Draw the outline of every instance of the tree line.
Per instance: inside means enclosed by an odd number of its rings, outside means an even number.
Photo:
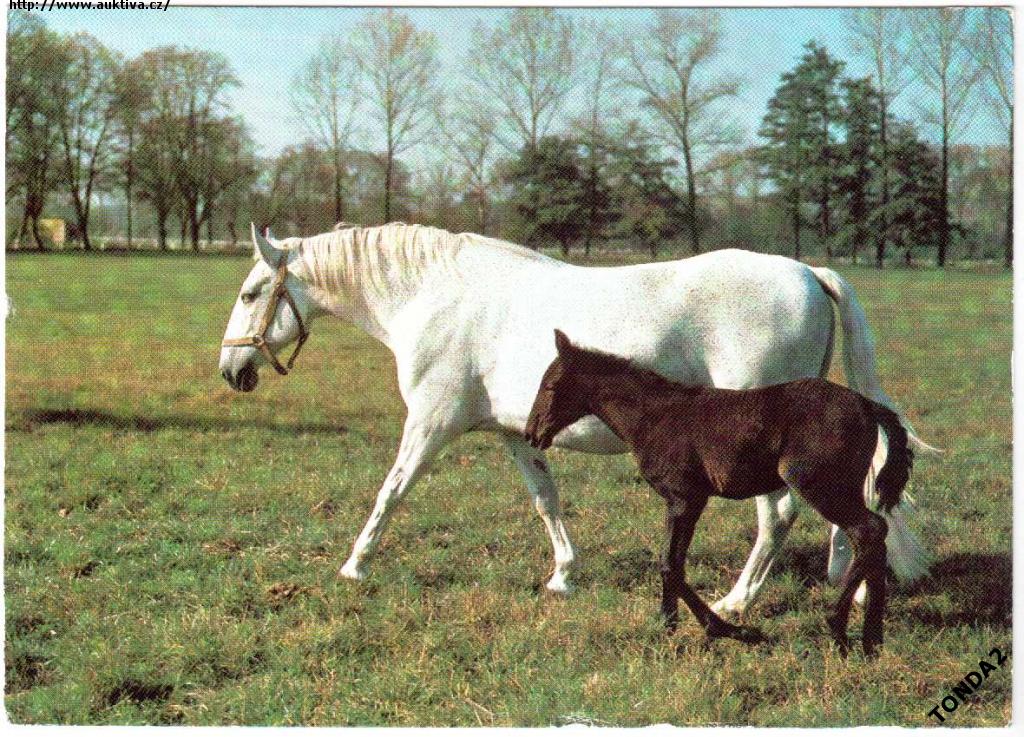
[[[436,37],[393,8],[371,13],[350,33],[326,35],[290,85],[297,143],[270,157],[261,157],[243,120],[230,109],[227,97],[240,83],[222,54],[165,46],[125,59],[86,33],[60,36],[33,14],[11,13],[8,32],[7,163],[9,243],[47,245],[39,225],[45,211],[65,212],[82,247],[90,249],[98,211],[115,242],[131,248],[143,232],[160,248],[169,248],[174,228],[180,244],[236,242],[241,224],[253,220],[282,232],[319,233],[341,219],[369,223],[405,219],[496,235],[527,243],[590,251],[595,243],[635,245],[652,253],[682,243],[690,253],[727,245],[856,258],[869,251],[880,268],[893,253],[909,262],[915,254],[931,253],[944,266],[954,243],[965,256],[993,255],[986,241],[999,234],[1006,264],[1012,260],[1012,32],[1009,13],[999,9],[851,9],[845,15],[851,48],[872,70],[865,78],[847,77],[845,62],[812,41],[794,68],[784,73],[752,142],[730,114],[745,82],[714,65],[723,45],[720,14],[707,10],[660,10],[635,38],[551,9],[510,10],[493,28],[478,26],[461,69],[441,71]],[[1006,129],[1007,146],[972,147],[959,140],[968,119],[983,108]],[[913,82],[926,91],[913,121],[895,117],[892,106]]]

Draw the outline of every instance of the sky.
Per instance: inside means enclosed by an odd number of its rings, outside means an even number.
[[[221,52],[228,60],[242,84],[229,97],[233,110],[244,117],[263,155],[273,155],[304,138],[303,128],[290,107],[289,86],[324,34],[348,34],[374,9],[306,7],[178,7],[173,5],[165,12],[55,10],[44,13],[47,26],[62,33],[87,31],[112,48],[131,56],[151,47],[171,44]],[[728,112],[753,143],[768,101],[778,84],[780,75],[793,67],[803,53],[803,44],[812,39],[846,62],[848,75],[864,76],[870,69],[851,51],[841,8],[735,8],[722,10],[722,48],[714,63],[715,68],[743,79],[739,96],[729,104]],[[457,72],[468,54],[477,24],[493,26],[507,9],[462,7],[456,8],[402,8],[417,27],[431,31],[438,37],[442,67]],[[609,22],[618,33],[639,36],[653,18],[653,10],[632,8],[608,9],[577,8],[560,10],[577,20],[588,19]],[[960,141],[976,143],[1005,143],[1005,133],[986,115],[979,115],[965,128]],[[916,119],[916,110],[932,98],[929,91],[919,84],[910,86],[894,107],[895,114]]]

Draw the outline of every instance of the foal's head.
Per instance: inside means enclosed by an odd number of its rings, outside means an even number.
[[[590,354],[572,345],[564,333],[555,329],[555,341],[558,355],[545,372],[527,422],[525,436],[532,446],[541,449],[548,449],[558,432],[591,412],[589,408],[588,393],[581,384],[581,370],[585,371]]]

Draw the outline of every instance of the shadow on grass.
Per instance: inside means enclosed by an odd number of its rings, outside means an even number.
[[[175,414],[158,416],[120,415],[97,410],[73,409],[34,409],[15,414],[7,423],[7,430],[29,431],[36,425],[57,424],[64,423],[77,427],[90,426],[110,428],[119,430],[146,433],[169,429],[208,431],[226,431],[252,428],[287,434],[346,434],[349,428],[339,423],[283,423],[254,419]]]
[[[954,602],[953,606],[940,609],[930,605],[927,599],[909,602],[905,610],[909,616],[923,624],[933,626],[950,626],[988,624],[1010,627],[1012,622],[1012,557],[1008,554],[984,553],[959,553],[934,562],[930,575],[909,589],[908,596],[945,594]]]
[[[803,545],[786,547],[773,568],[776,572],[789,571],[808,588],[827,583],[828,545]]]
[[[960,553],[935,561],[928,576],[909,587],[895,586],[891,589],[895,597],[907,600],[906,612],[909,617],[927,626],[949,626],[987,624],[1010,626],[1012,617],[1012,560],[1010,554],[980,553]],[[801,580],[806,587],[828,585],[826,569],[828,558],[827,546],[802,546],[787,549],[778,562],[777,571],[788,570]],[[928,597],[944,594],[956,603],[952,607],[944,606],[940,610]]]

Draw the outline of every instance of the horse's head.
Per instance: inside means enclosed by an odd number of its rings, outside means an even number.
[[[558,355],[546,370],[526,424],[525,437],[532,446],[543,450],[550,446],[558,432],[590,413],[586,392],[580,384],[579,370],[581,359],[586,360],[586,354],[575,347],[563,333],[555,329],[555,341]]]
[[[289,269],[297,261],[297,251],[279,248],[257,232],[254,225],[252,231],[256,262],[243,283],[226,328],[219,364],[222,375],[233,389],[249,392],[258,384],[258,367],[270,363],[281,375],[288,372],[276,357],[276,352],[293,341],[299,341],[287,365],[290,369],[302,344],[308,335],[306,325],[313,307],[305,283]]]

